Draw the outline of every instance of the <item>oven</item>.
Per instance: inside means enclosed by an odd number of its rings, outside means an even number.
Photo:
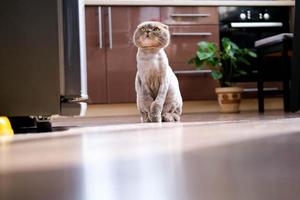
[[[239,46],[245,48],[254,48],[255,41],[269,36],[275,35],[280,33],[289,32],[289,7],[219,7],[220,27],[220,37],[228,37]]]
[[[220,37],[226,37],[236,43],[239,47],[252,49],[254,51],[255,41],[267,37],[283,33],[289,32],[290,28],[289,21],[289,7],[265,7],[255,6],[253,7],[219,7],[220,31]],[[251,60],[249,57],[251,65],[244,68],[248,73],[247,75],[236,78],[235,82],[248,82],[239,84],[244,87],[244,91],[252,93],[258,91],[255,83],[257,79],[257,70],[256,59],[252,58]],[[275,59],[271,58],[265,62],[263,67],[268,71],[269,68],[273,72],[272,76],[276,75],[281,76],[280,72],[272,69],[279,69],[281,62]],[[264,90],[273,91],[277,91],[281,89],[281,84],[275,82],[270,79],[270,82],[266,84]],[[267,73],[263,76],[269,76]]]

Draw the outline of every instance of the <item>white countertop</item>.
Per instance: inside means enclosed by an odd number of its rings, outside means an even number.
[[[139,6],[137,5],[146,6],[294,6],[296,1],[292,0],[85,0],[86,5],[124,5]]]

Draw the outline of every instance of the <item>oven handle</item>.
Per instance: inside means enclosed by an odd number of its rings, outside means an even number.
[[[283,27],[283,23],[281,22],[232,22],[231,25],[231,27],[236,28],[255,28],[272,27]]]
[[[178,32],[174,32],[170,34],[173,36],[210,36],[213,34],[210,32],[186,32],[182,33]]]

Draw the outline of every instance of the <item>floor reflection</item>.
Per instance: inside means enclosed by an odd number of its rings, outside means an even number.
[[[109,137],[105,137],[100,140],[91,136],[83,138],[83,161],[84,187],[85,199],[90,200],[102,199],[111,200],[130,200],[134,199],[153,200],[169,200],[182,199],[182,194],[185,190],[185,183],[184,176],[185,170],[182,158],[183,154],[182,145],[182,129],[180,128],[173,131],[166,131],[163,140],[156,138],[150,138],[144,130],[134,134],[137,136],[133,142],[129,140],[121,135],[118,141],[113,140]],[[165,146],[161,147],[162,143]]]

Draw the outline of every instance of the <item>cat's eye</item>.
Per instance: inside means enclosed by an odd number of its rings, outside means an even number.
[[[143,26],[140,30],[143,32],[147,31],[146,30]]]
[[[156,27],[152,30],[156,32],[160,31],[161,30],[157,27]]]

